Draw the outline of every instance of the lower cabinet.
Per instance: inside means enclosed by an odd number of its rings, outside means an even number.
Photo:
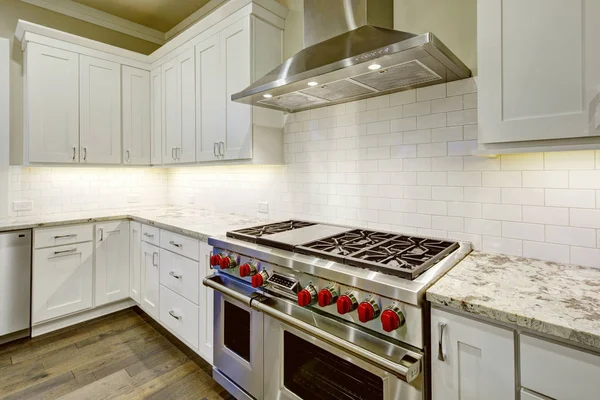
[[[212,274],[212,270],[210,264],[210,257],[212,254],[212,247],[206,243],[200,242],[199,286],[199,351],[206,361],[212,363],[213,353],[213,290],[203,285],[202,282],[205,277]]]
[[[130,234],[129,232],[130,240],[130,262],[129,266],[130,270],[130,296],[136,303],[141,304],[141,247],[142,243],[141,238],[141,223],[132,221],[130,223]]]
[[[198,307],[191,302],[167,288],[161,285],[160,288],[160,301],[159,305],[160,311],[160,321],[175,334],[183,339],[195,349],[198,349],[199,336],[198,332]]]
[[[144,242],[141,244],[141,250],[142,254],[141,259],[141,308],[148,314],[155,319],[158,319],[159,315],[158,303],[159,299],[159,259],[160,249],[154,245]]]
[[[130,297],[130,288],[129,284],[130,276],[130,268],[129,221],[118,221],[106,223],[96,225],[95,240],[96,247],[95,252],[95,295],[96,301],[95,306],[99,306],[105,304],[128,298]]]
[[[32,324],[36,324],[59,317],[92,308],[93,304],[93,242],[82,243],[34,250],[33,258],[32,285]]]
[[[513,331],[480,322],[436,309],[431,312],[432,367],[432,400],[501,400],[514,399],[516,392],[515,380],[514,335]]]

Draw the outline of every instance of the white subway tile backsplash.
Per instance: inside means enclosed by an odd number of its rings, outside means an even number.
[[[413,145],[391,146],[391,157],[395,159],[412,158],[417,158],[417,145]]]
[[[431,113],[437,113],[461,110],[463,109],[463,96],[455,96],[433,100],[431,100]]]
[[[413,131],[417,129],[417,121],[416,117],[410,117],[406,118],[402,118],[391,120],[390,125],[391,132],[400,132]]]
[[[445,186],[447,183],[447,177],[446,172],[417,172],[417,181],[418,185],[427,186]]]
[[[432,187],[432,200],[457,201],[462,201],[464,197],[463,196],[463,191],[464,191],[463,187],[447,187],[449,186],[442,187],[436,186],[438,187]],[[472,203],[465,203],[468,204],[474,204]]]
[[[455,126],[457,127],[452,127],[436,128],[431,130],[431,141],[434,142],[459,141],[463,140],[463,126]]]
[[[483,251],[493,253],[500,253],[510,255],[518,256],[522,256],[523,251],[523,247],[522,240],[509,239],[498,237],[483,236]]]
[[[508,187],[517,188],[521,187],[521,171],[483,171],[482,174],[482,182],[483,186],[488,187]]]
[[[403,115],[403,110],[402,106],[396,106],[394,107],[384,108],[378,110],[378,119],[381,120],[390,120],[402,118],[403,116],[407,116],[408,115]]]
[[[358,125],[359,124],[365,124],[374,122],[378,121],[378,111],[376,110],[368,110],[370,111],[366,111],[358,112],[356,117]]]
[[[464,169],[471,171],[489,171],[500,170],[500,157],[491,157],[469,156],[464,156]]]
[[[447,126],[465,125],[470,124],[475,124],[478,122],[477,109],[468,109],[466,110],[447,112]]]
[[[410,227],[424,228],[428,228],[428,229],[432,227],[432,216],[423,214],[411,213],[404,213],[404,224]]]
[[[476,93],[477,89],[475,82],[473,78],[466,79],[446,83],[447,91],[447,96],[463,95],[461,94]]]
[[[570,187],[576,189],[600,189],[600,170],[582,170],[580,171],[569,171],[569,177]]]
[[[468,233],[484,235],[493,236],[501,236],[501,228],[502,226],[500,221],[496,221],[485,219],[470,219],[466,218],[464,222],[465,224],[465,232]]]
[[[404,197],[408,199],[418,199],[427,200],[431,199],[431,187],[427,186],[404,186]]]
[[[550,261],[562,263],[569,263],[570,259],[570,255],[569,246],[523,240],[523,256],[526,257]]]
[[[545,169],[550,170],[570,170],[593,169],[595,168],[595,159],[594,150],[588,151],[577,151],[544,153],[544,157]]]
[[[422,115],[417,117],[417,129],[426,129],[437,128],[446,126],[446,113],[441,113],[437,114]]]
[[[569,188],[569,171],[522,171],[522,186],[532,188]]]
[[[447,231],[461,232],[464,231],[464,219],[459,217],[454,217],[440,216],[432,215],[432,228]]]
[[[523,206],[522,212],[523,214],[523,221],[526,222],[553,225],[562,225],[569,226],[569,209],[567,208],[552,207],[532,206]]]
[[[482,177],[481,172],[475,171],[468,172],[448,172],[448,186],[481,186],[482,181]]]
[[[482,204],[482,214],[483,218],[493,220],[514,221],[519,222],[523,220],[522,215],[522,207],[515,205],[491,204]]]
[[[596,248],[596,231],[593,229],[569,227],[546,225],[545,230],[546,242],[570,245],[575,246],[589,247]]]
[[[589,267],[600,268],[600,249],[595,249],[587,248],[572,246],[570,249],[570,263]]]
[[[422,214],[439,215],[443,216],[447,215],[447,203],[443,201],[419,200],[417,203],[417,212]]]
[[[428,129],[424,130],[419,130],[407,131],[403,133],[403,144],[410,144],[429,143],[431,140],[431,131]]]
[[[431,167],[433,171],[463,171],[464,167],[463,157],[433,157],[431,161],[432,161]]]
[[[403,105],[403,117],[413,117],[423,115],[427,115],[431,113],[430,105],[431,105],[430,101],[425,101],[421,102],[414,103]]]
[[[382,134],[386,134],[390,132],[390,122],[388,121],[379,121],[381,122],[377,122],[369,123],[367,125],[367,134],[370,135]]]
[[[469,93],[471,94],[467,94],[463,95],[463,105],[464,109],[468,109],[477,108],[477,94],[475,93]]]
[[[451,202],[450,202],[448,204],[448,216],[454,216],[472,218],[482,218],[482,204],[478,203]],[[432,195],[433,198],[433,192]]]
[[[528,205],[544,205],[545,199],[545,194],[544,189],[515,188],[514,188],[502,188],[502,203],[505,204]]]
[[[506,238],[521,239],[527,240],[538,241],[543,242],[545,235],[545,229],[544,225],[539,224],[535,224],[514,222],[502,221],[502,236]]]
[[[447,155],[447,148],[446,143],[442,142],[437,143],[425,143],[417,145],[417,157],[443,157]]]
[[[587,208],[595,208],[596,198],[595,190],[580,190],[558,189],[545,189],[545,205],[553,207],[564,207]]]
[[[579,209],[572,208],[570,211],[570,226],[580,227],[600,229],[600,210],[596,209]]]
[[[394,106],[407,104],[411,103],[416,102],[416,89],[395,93],[390,95],[390,106]]]
[[[404,171],[431,171],[431,158],[405,158],[403,164]]]
[[[476,140],[478,137],[478,125],[476,124],[468,124],[470,125],[465,125],[463,126],[463,130],[464,140]]]
[[[530,153],[526,154],[519,154],[501,155],[501,170],[512,170],[516,171],[531,170],[540,170],[544,169],[544,162],[543,153]]]
[[[374,97],[367,99],[366,98],[366,102],[367,110],[378,110],[384,108],[390,107],[390,96],[388,95],[382,95],[380,96]]]
[[[421,101],[441,98],[445,98],[447,96],[446,91],[446,84],[440,84],[421,88],[417,88],[417,101]]]
[[[462,141],[448,142],[448,156],[467,156],[472,154],[477,147],[477,143],[474,139],[469,141]]]

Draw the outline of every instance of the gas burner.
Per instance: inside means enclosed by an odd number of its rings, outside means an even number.
[[[340,262],[343,257],[357,252],[367,247],[367,248],[383,242],[397,236],[395,234],[365,230],[357,229],[312,242],[296,247],[294,251],[311,255],[318,253],[321,257]]]
[[[271,235],[288,231],[307,227],[315,225],[314,223],[304,221],[290,220],[287,221],[269,224],[227,232],[226,236],[247,241],[254,242],[260,237],[268,235]]]

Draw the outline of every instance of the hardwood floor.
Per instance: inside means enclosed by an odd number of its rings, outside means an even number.
[[[211,366],[176,339],[138,309],[130,309],[32,339],[23,340],[0,346],[0,400],[31,399],[97,400],[102,399],[190,399],[199,400],[234,399],[211,377]]]

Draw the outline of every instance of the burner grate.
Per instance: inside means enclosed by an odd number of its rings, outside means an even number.
[[[290,220],[281,222],[263,225],[255,227],[241,229],[227,233],[225,236],[247,241],[254,242],[260,237],[307,227],[315,225],[315,223],[293,220]]]

